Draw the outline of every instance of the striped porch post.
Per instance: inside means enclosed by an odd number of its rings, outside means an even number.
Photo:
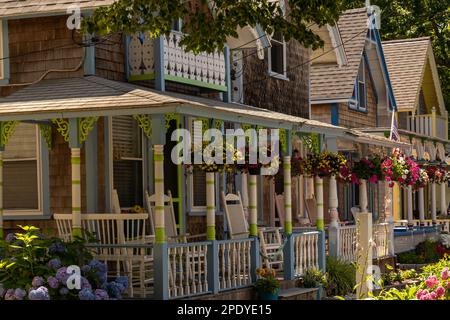
[[[363,212],[367,212],[368,210],[367,190],[367,181],[364,179],[360,179],[359,182],[360,182],[359,187],[359,199],[360,211]]]
[[[322,231],[324,230],[324,210],[323,189],[323,180],[321,177],[317,176],[315,178],[316,197],[317,217],[316,223],[317,229],[317,230]]]
[[[206,194],[207,216],[207,240],[216,240],[215,223],[215,172],[206,172]]]
[[[164,205],[164,145],[154,145],[154,179],[155,201],[155,241],[159,244],[166,243],[165,228]]]
[[[422,228],[425,224],[425,217],[424,198],[424,188],[419,188],[418,193],[418,197],[419,213],[420,225]]]
[[[408,227],[411,228],[413,227],[413,201],[412,186],[408,186],[407,191],[407,213]]]
[[[3,150],[0,150],[0,239],[3,239],[4,235],[3,228]]]
[[[337,228],[339,225],[338,206],[337,185],[336,179],[335,175],[331,175],[329,181],[329,212],[331,220],[330,223],[330,227],[334,227]]]
[[[440,184],[440,204],[441,214],[442,216],[446,216],[447,215],[447,211],[446,194],[446,184],[445,182]]]
[[[72,195],[72,237],[81,236],[81,158],[80,156],[81,152],[81,148],[71,148],[71,163]]]
[[[285,220],[285,224],[284,228],[287,235],[292,234],[292,212],[291,179],[291,156],[285,156],[283,165],[284,175],[284,194]]]
[[[437,202],[436,195],[436,183],[432,183],[431,186],[431,214],[432,224],[435,225],[436,225],[437,221],[437,205],[436,200]]]
[[[257,223],[257,176],[255,175],[248,175],[249,197],[249,212],[250,236],[256,237],[258,236]]]

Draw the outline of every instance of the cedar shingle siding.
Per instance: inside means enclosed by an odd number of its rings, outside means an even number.
[[[95,46],[95,57],[96,75],[110,80],[121,81],[125,81],[125,49],[124,42],[122,36],[118,34],[114,34],[113,36],[108,36],[108,40]]]

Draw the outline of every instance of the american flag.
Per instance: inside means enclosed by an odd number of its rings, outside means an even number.
[[[394,110],[392,113],[392,117],[390,135],[390,140],[399,141],[400,141],[400,136],[398,131],[397,122],[396,112]]]

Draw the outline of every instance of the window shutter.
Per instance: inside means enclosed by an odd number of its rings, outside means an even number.
[[[193,206],[196,207],[200,206],[201,207],[206,206],[206,173],[199,169],[195,168],[192,175],[193,195],[192,200],[193,198]],[[200,143],[201,146],[202,140],[202,126],[198,125],[194,125],[197,119],[193,118],[191,120],[191,132],[194,133],[192,140],[194,144]],[[194,161],[194,159],[191,160]]]
[[[138,126],[137,121],[130,116],[117,116],[113,118],[113,137],[114,159],[131,158],[141,158],[142,154],[140,146],[141,144],[141,136],[140,129]]]

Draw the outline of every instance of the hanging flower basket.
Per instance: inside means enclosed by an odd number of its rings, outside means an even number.
[[[376,183],[384,178],[381,166],[382,160],[380,157],[375,155],[376,156],[366,157],[361,159],[360,161],[354,162],[351,168],[350,181],[355,184],[359,184],[361,179],[367,180],[367,182],[372,183]]]
[[[429,177],[426,170],[422,168],[420,168],[419,171],[419,176],[415,183],[413,187],[414,190],[418,190],[419,188],[423,188],[427,185],[429,181]]]
[[[443,166],[439,165],[425,165],[424,168],[428,174],[429,180],[431,183],[435,183],[440,184],[448,182],[449,178],[449,173],[447,169]]]
[[[305,173],[313,176],[326,177],[334,174],[338,178],[343,179],[342,172],[343,168],[346,166],[347,162],[346,158],[342,154],[325,151],[321,153],[317,154],[308,155],[308,158],[304,161],[304,165],[303,165]]]
[[[241,159],[244,159],[245,162],[242,164],[237,163],[235,167],[237,171],[241,171],[241,172],[250,174],[251,175],[260,175],[263,168],[269,170],[269,176],[272,177],[281,171],[280,168],[280,163],[281,163],[279,155],[274,155],[272,159],[269,163],[261,163],[259,156],[259,152],[256,153],[257,156],[256,163],[252,163],[250,156],[250,150],[247,145],[244,151],[237,151],[236,162]],[[266,150],[258,150],[265,154],[268,158],[272,158],[272,152],[270,146],[266,146]]]
[[[394,149],[394,152],[388,157],[384,160],[381,166],[383,173],[385,177],[385,180],[389,182],[389,187],[393,187],[395,181],[402,187],[414,186],[416,182],[419,178],[420,168],[416,162],[409,157],[405,157],[402,152],[398,149]]]
[[[222,148],[222,155],[218,158],[222,161],[216,161],[216,151],[214,147],[209,143],[205,142],[201,149],[197,146],[192,146],[192,150],[191,157],[192,164],[185,164],[186,168],[186,172],[192,173],[194,169],[198,169],[205,172],[234,172],[236,169],[236,162],[239,158],[239,152],[232,146],[226,143]],[[198,164],[194,163],[195,156],[196,152],[202,153],[202,163]],[[204,155],[205,152],[211,156],[211,159],[205,159]],[[226,160],[229,153],[231,155],[231,159]]]

